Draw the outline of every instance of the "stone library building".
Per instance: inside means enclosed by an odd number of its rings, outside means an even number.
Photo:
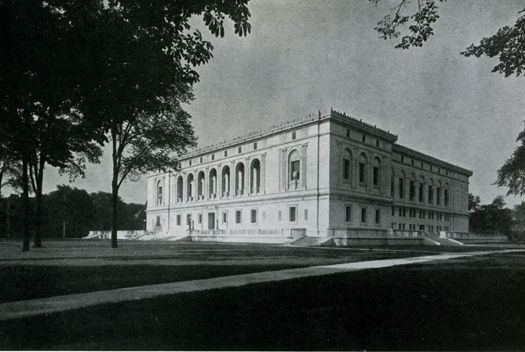
[[[300,237],[382,237],[401,232],[423,234],[468,233],[468,188],[471,171],[398,144],[396,135],[332,109],[328,114],[299,118],[260,132],[256,132],[218,144],[197,149],[181,158],[178,170],[149,174],[147,184],[147,231],[164,236],[233,240],[250,238],[253,242],[281,242],[281,238]]]

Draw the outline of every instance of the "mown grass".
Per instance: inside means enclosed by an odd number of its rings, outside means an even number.
[[[309,278],[158,298],[135,302],[99,306],[0,324],[0,344],[3,349],[102,349],[157,350],[161,349],[276,350],[345,350],[349,349],[406,350],[525,350],[525,255],[517,253],[461,259],[437,264],[424,264],[360,271],[315,278]]]
[[[0,303],[4,302],[120,288],[199,279],[310,266],[424,255],[426,253],[413,251],[367,250],[345,250],[326,248],[298,248],[262,245],[236,245],[205,243],[195,243],[123,242],[118,250],[109,248],[108,242],[88,241],[62,242],[47,242],[47,247],[27,253],[22,253],[11,243],[0,244],[0,253],[5,253],[4,258],[0,257]]]

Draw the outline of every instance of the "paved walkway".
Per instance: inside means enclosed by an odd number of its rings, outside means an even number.
[[[146,299],[166,295],[242,286],[255,283],[260,283],[326,275],[330,274],[368,269],[379,268],[421,263],[492,254],[499,254],[515,252],[525,252],[522,248],[513,250],[505,250],[483,251],[439,254],[419,257],[367,261],[283,270],[254,273],[188,281],[133,287],[67,295],[4,303],[0,305],[0,321],[52,313],[103,304]]]

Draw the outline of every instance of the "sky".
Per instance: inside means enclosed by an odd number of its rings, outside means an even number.
[[[188,107],[200,147],[216,143],[298,117],[328,111],[333,108],[397,134],[400,144],[473,171],[468,191],[481,197],[482,203],[490,203],[494,197],[507,191],[494,185],[498,170],[516,147],[515,140],[525,121],[525,86],[522,77],[506,77],[490,71],[498,60],[489,58],[466,58],[460,54],[467,46],[493,34],[503,25],[513,25],[524,6],[522,0],[451,0],[440,5],[440,18],[434,27],[434,34],[423,47],[407,50],[393,49],[397,42],[380,39],[373,27],[396,1],[385,0],[381,8],[366,0],[286,0],[251,0],[250,5],[252,33],[239,39],[233,32],[233,26],[228,22],[225,38],[214,38],[198,19],[193,22],[214,45],[213,60],[198,68],[201,81],[194,86],[195,99]],[[85,179],[77,179],[71,186],[94,191],[110,191],[111,175],[110,150],[106,148],[102,163],[88,167]],[[120,194],[126,202],[146,202],[146,184],[144,178],[138,182],[123,183]],[[44,192],[55,190],[57,184],[68,184],[68,176],[59,176],[53,169],[46,169]],[[516,197],[505,197],[510,207],[522,201]]]

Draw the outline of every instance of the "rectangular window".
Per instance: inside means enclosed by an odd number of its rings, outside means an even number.
[[[365,163],[359,163],[359,182],[361,183],[365,183],[365,167],[366,167]]]
[[[433,200],[433,187],[430,185],[429,184],[428,191],[428,203],[432,204]]]
[[[278,221],[281,221],[282,219],[282,215],[281,211],[278,211]]]
[[[160,220],[160,216],[157,216],[156,219],[156,226],[159,227],[161,226]]]
[[[376,140],[376,147],[379,148],[380,146],[380,142],[377,138]]]
[[[181,225],[181,215],[177,215],[176,218],[176,223],[177,225]]]
[[[448,206],[449,200],[449,196],[448,191],[446,188],[444,191],[444,205],[447,206]]]
[[[375,186],[379,186],[379,167],[375,166],[373,168],[373,185]]]
[[[192,160],[189,160],[189,166],[193,165],[192,164]]]
[[[203,158],[201,156],[199,159],[200,164],[201,163],[203,162]]]
[[[296,220],[296,210],[297,210],[295,206],[291,207],[289,207],[289,221],[291,222],[295,222]]]
[[[361,211],[361,221],[362,223],[366,223],[367,221],[367,210],[366,208],[362,208]]]
[[[242,147],[238,147],[238,153],[241,153],[242,151]]]
[[[412,202],[415,198],[415,183],[412,179],[410,182],[409,191],[409,198]]]
[[[256,150],[257,148],[257,142],[253,143],[253,149]]]
[[[235,222],[238,224],[240,224],[242,220],[242,212],[239,210],[238,209],[235,213]]]
[[[222,221],[224,224],[227,223],[227,212],[222,212]]]
[[[291,162],[291,170],[290,179],[293,180],[299,180],[300,178],[300,169],[299,171],[300,166],[300,162],[299,160],[295,160]]]
[[[392,216],[395,216],[395,207],[392,207]]]
[[[224,152],[224,157],[227,157],[228,156],[228,152],[226,149]]]
[[[366,143],[366,135],[363,134],[362,137],[362,142],[365,143]]]
[[[187,226],[191,225],[191,214],[187,214],[186,217],[186,225],[189,225]]]
[[[381,221],[380,216],[380,209],[376,209],[375,214],[375,222],[376,224],[380,224]]]
[[[257,211],[256,209],[252,209],[251,212],[251,223],[256,223],[257,221]]]
[[[351,206],[346,206],[345,209],[345,221],[347,222],[351,222]]]
[[[419,202],[423,202],[424,187],[423,183],[420,183],[419,186]]]
[[[296,132],[294,132],[296,131],[292,132],[291,136],[292,140],[295,140],[296,138]]]
[[[350,137],[350,129],[346,129],[346,137]]]
[[[350,178],[350,160],[346,159],[343,159],[343,179],[345,180],[349,180]]]
[[[399,198],[403,199],[404,197],[404,180],[403,178],[399,178]]]
[[[201,224],[202,222],[202,214],[198,214],[198,223]]]
[[[308,220],[308,209],[304,209],[304,220]]]
[[[214,160],[215,158],[214,154],[211,154],[211,160]]]
[[[438,206],[440,204],[441,192],[441,188],[439,187],[437,187],[436,192],[436,202]]]

